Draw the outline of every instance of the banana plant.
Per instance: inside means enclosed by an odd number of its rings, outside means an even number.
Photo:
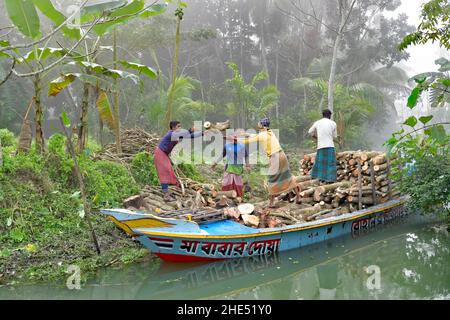
[[[267,73],[263,72],[258,73],[247,83],[241,74],[236,64],[231,62],[226,63],[233,72],[233,77],[225,81],[231,88],[233,96],[233,101],[227,104],[228,115],[236,116],[238,127],[248,126],[250,120],[254,121],[258,117],[268,116],[268,114],[273,107],[275,107],[278,102],[280,94],[278,90],[275,86],[269,85],[261,89],[256,88],[258,83],[267,79]]]
[[[54,67],[59,66],[69,58],[73,59],[73,53],[80,44],[87,41],[86,36],[93,30],[99,37],[105,35],[116,27],[127,22],[136,17],[148,18],[163,13],[166,6],[159,4],[145,7],[145,0],[134,0],[130,1],[122,0],[111,1],[86,7],[87,0],[84,1],[78,10],[80,21],[75,21],[78,25],[73,23],[77,12],[72,13],[71,17],[66,17],[62,12],[58,11],[50,0],[4,0],[6,9],[10,19],[19,32],[34,41],[24,45],[14,45],[4,40],[0,45],[0,57],[17,60],[19,64],[29,68],[29,72],[20,74],[13,68],[13,72],[19,77],[33,77],[34,91],[36,131],[36,147],[40,152],[44,152],[44,137],[42,128],[43,110],[41,101],[42,81]],[[60,32],[67,38],[75,42],[71,49],[57,48],[52,48],[48,46],[52,38]],[[38,11],[54,24],[54,31],[44,36],[41,31],[41,23]],[[34,49],[22,56],[18,48],[30,48]],[[47,58],[51,62],[47,65],[43,64]],[[84,90],[85,95],[90,90]],[[85,80],[88,75],[81,77]],[[66,80],[72,78],[69,76]]]
[[[102,123],[106,123],[114,133],[116,141],[117,151],[121,153],[120,128],[119,86],[118,79],[129,79],[138,83],[142,84],[138,77],[130,73],[118,69],[119,64],[126,69],[135,71],[152,79],[156,79],[157,75],[155,71],[149,67],[133,61],[119,60],[116,43],[116,30],[119,26],[127,23],[136,18],[149,18],[164,13],[167,6],[166,4],[155,4],[145,7],[145,0],[134,0],[132,1],[117,1],[113,2],[114,8],[104,6],[109,3],[104,3],[84,8],[81,15],[81,23],[88,23],[94,19],[97,19],[108,10],[108,21],[98,24],[93,27],[93,32],[98,36],[89,43],[86,39],[85,44],[86,49],[85,56],[85,61],[72,62],[79,64],[83,75],[79,76],[70,75],[61,79],[57,80],[53,83],[53,88],[58,84],[64,84],[67,79],[80,79],[83,83],[83,93],[79,131],[79,138],[78,151],[81,152],[84,148],[87,140],[88,106],[90,91],[94,91],[98,93],[97,101],[105,101],[105,93],[110,93],[114,95],[114,102],[112,113],[114,121],[114,125],[112,125],[111,119],[106,119],[102,116],[109,113],[99,112],[99,117],[102,128]],[[97,64],[97,60],[98,54],[90,55],[89,52],[101,52],[98,45],[102,39],[113,32],[113,46],[109,48],[113,54],[112,68],[108,68]],[[94,74],[100,75],[101,78],[110,77],[113,81],[109,88],[102,86],[93,85],[91,76]],[[55,90],[52,94],[56,94]]]

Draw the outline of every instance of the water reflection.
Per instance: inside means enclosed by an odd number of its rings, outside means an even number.
[[[401,225],[391,226],[372,234],[358,238],[346,237],[304,248],[279,254],[210,263],[170,264],[161,262],[156,264],[150,262],[118,270],[105,269],[79,291],[71,291],[63,287],[35,286],[24,286],[13,289],[0,287],[0,299],[30,298],[43,299],[296,299],[403,299],[426,298],[450,298],[450,272],[448,266],[450,259],[450,243],[448,235],[436,228],[424,227],[422,221],[410,220]],[[377,266],[380,271],[380,288],[368,289],[368,281],[371,274],[367,273],[368,266]]]

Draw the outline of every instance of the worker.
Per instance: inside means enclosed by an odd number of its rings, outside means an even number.
[[[194,128],[188,130],[182,129],[181,125],[179,121],[171,121],[169,125],[169,130],[161,140],[154,152],[154,161],[163,193],[164,193],[164,201],[168,202],[176,200],[170,194],[168,189],[169,185],[173,185],[180,186],[179,181],[174,172],[172,166],[170,159],[170,154],[173,149],[183,138],[192,139],[203,136],[203,131],[197,131],[196,133]]]
[[[269,207],[274,209],[274,201],[275,197],[283,193],[294,191],[296,195],[296,201],[300,202],[300,188],[296,182],[295,178],[291,173],[288,160],[276,136],[270,128],[270,119],[265,118],[260,120],[258,124],[259,133],[243,139],[237,139],[242,143],[247,144],[255,142],[259,142],[265,152],[266,152],[269,159],[268,185],[269,193]]]
[[[248,151],[245,145],[238,142],[238,136],[235,132],[235,134],[229,135],[229,140],[233,141],[226,142],[221,155],[214,161],[212,165],[212,169],[214,170],[218,162],[222,160],[222,158],[226,157],[226,164],[223,178],[222,187],[222,191],[226,191],[235,190],[238,197],[243,197],[244,189],[244,184],[242,178],[244,171],[244,163],[248,172],[250,168],[248,156]]]
[[[309,130],[308,132],[317,142],[317,151],[315,161],[311,173],[311,177],[319,180],[323,183],[331,183],[337,181],[336,152],[335,149],[334,140],[338,141],[337,128],[336,123],[331,118],[332,112],[326,108],[322,113],[324,118],[315,122]]]

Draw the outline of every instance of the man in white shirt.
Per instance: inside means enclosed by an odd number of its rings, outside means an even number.
[[[338,138],[337,133],[337,125],[331,118],[332,112],[327,109],[322,112],[323,118],[315,122],[308,132],[312,136],[317,139],[317,152],[313,168],[311,172],[311,176],[321,181],[330,183],[337,181],[336,156],[334,140]]]

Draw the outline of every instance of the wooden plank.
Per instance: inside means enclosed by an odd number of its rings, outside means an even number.
[[[358,209],[361,210],[362,208],[362,172],[361,163],[359,159],[357,159],[357,170],[358,176],[357,174],[358,180],[358,193],[359,197],[358,202]]]
[[[369,164],[370,174],[371,184],[372,194],[373,204],[376,205],[377,203],[376,189],[375,180],[375,176],[374,165],[372,161],[370,161]]]
[[[388,182],[388,199],[391,200],[392,198],[392,189],[391,172],[391,166],[390,159],[391,158],[387,157],[387,172],[386,174]]]

